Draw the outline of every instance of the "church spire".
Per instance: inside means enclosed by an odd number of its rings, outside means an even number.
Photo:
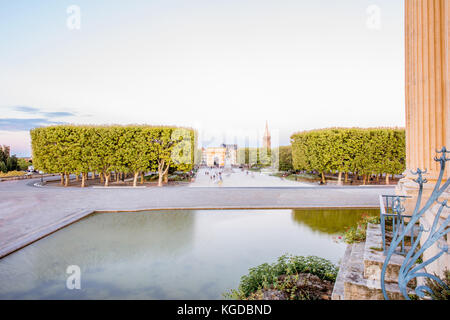
[[[266,125],[263,140],[263,148],[270,149],[271,149],[271,136],[268,127],[268,122],[266,119]]]

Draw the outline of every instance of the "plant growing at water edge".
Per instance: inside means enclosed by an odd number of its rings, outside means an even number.
[[[361,217],[361,218],[356,227],[352,227],[348,229],[347,230],[344,234],[343,236],[344,240],[347,244],[350,244],[365,241],[366,237],[366,232],[367,226],[369,223],[374,224],[380,224],[380,216],[372,216],[365,214]]]
[[[308,273],[316,276],[323,280],[335,282],[338,272],[338,268],[328,260],[314,256],[309,256],[305,257],[301,256],[283,255],[275,263],[271,264],[266,263],[253,268],[249,269],[249,274],[243,276],[237,290],[233,289],[223,295],[227,298],[242,300],[246,299],[252,294],[262,289],[271,287],[276,288],[281,288],[284,286],[292,288],[292,282],[288,279],[293,279],[301,273]],[[279,282],[280,276],[286,276],[286,281]]]

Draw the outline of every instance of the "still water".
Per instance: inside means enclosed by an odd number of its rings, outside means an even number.
[[[296,210],[164,211],[94,214],[0,260],[0,299],[221,299],[224,292],[238,286],[240,277],[248,273],[248,269],[266,262],[271,263],[285,253],[300,255],[315,255],[328,259],[337,264],[344,254],[346,244],[335,242],[335,235],[343,232],[346,227],[355,225],[363,213],[378,214],[377,210]],[[67,278],[71,275],[65,272],[70,265],[80,266],[81,274],[81,289],[68,290],[66,286]]]

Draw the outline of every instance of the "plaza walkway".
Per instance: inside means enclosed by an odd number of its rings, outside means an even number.
[[[195,187],[182,186],[161,188],[155,187],[131,189],[109,188],[69,188],[44,186],[36,188],[39,179],[0,182],[0,257],[20,248],[90,214],[94,211],[129,211],[163,209],[203,209],[296,208],[327,207],[376,207],[378,203],[378,195],[383,194],[393,194],[395,190],[391,187],[339,187],[279,186],[263,188],[254,186],[246,187],[210,188],[199,185]],[[60,179],[58,177],[48,179]]]
[[[287,180],[279,177],[271,176],[267,173],[262,173],[249,171],[238,169],[231,169],[227,171],[216,169],[209,169],[201,168],[198,173],[195,182],[190,184],[190,187],[309,187],[313,186],[310,184]],[[222,172],[222,182],[218,179],[214,180],[210,178],[215,175],[217,178],[219,172]],[[204,173],[210,173],[207,175]]]

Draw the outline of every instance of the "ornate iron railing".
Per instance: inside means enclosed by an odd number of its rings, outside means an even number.
[[[399,228],[399,233],[401,233],[404,229],[407,222],[413,216],[404,215],[405,209],[403,203],[406,199],[411,197],[407,196],[385,195],[381,195],[380,198],[380,214],[381,226],[383,245],[383,251],[385,255],[387,254],[386,245],[387,232],[386,231],[386,223],[389,222],[392,224],[392,233],[395,233],[397,228]],[[400,250],[395,251],[395,253],[404,255],[406,254],[405,239],[403,238],[401,242]],[[411,242],[413,242],[414,236],[414,228],[411,231]]]
[[[447,199],[439,203],[439,198],[447,189],[450,185],[450,176],[444,184],[442,184],[443,177],[445,172],[446,162],[450,160],[447,156],[449,152],[444,146],[441,151],[435,151],[442,156],[434,158],[435,161],[440,163],[440,173],[438,179],[430,197],[421,209],[421,204],[423,192],[423,185],[428,181],[422,177],[428,170],[423,171],[419,169],[412,174],[419,176],[414,181],[419,184],[419,189],[417,201],[412,215],[408,217],[410,219],[405,226],[404,219],[400,217],[405,210],[403,206],[401,197],[394,197],[391,208],[396,219],[395,227],[391,243],[387,252],[381,275],[381,286],[385,300],[389,298],[386,291],[385,282],[385,276],[388,264],[393,254],[398,253],[397,247],[403,242],[402,250],[405,249],[404,245],[405,237],[412,234],[411,243],[411,248],[405,251],[406,255],[399,271],[398,285],[405,299],[410,300],[408,292],[408,283],[414,279],[421,278],[428,278],[437,282],[442,286],[447,287],[445,283],[438,277],[424,271],[424,268],[438,259],[444,254],[448,253],[448,246],[445,240],[446,235],[450,232],[450,215],[439,225],[440,217],[444,208],[450,208],[447,204]],[[421,217],[435,204],[439,205],[434,221],[431,228],[426,231],[420,221]],[[425,251],[435,244],[437,245],[439,252],[429,259],[421,262],[420,258]],[[424,298],[427,293],[431,294],[432,290],[423,283],[415,288],[416,295],[420,298]],[[421,246],[419,246],[423,233],[428,233],[428,237],[422,240]],[[418,233],[414,240],[414,228],[417,228]],[[389,216],[389,211],[384,214]]]

